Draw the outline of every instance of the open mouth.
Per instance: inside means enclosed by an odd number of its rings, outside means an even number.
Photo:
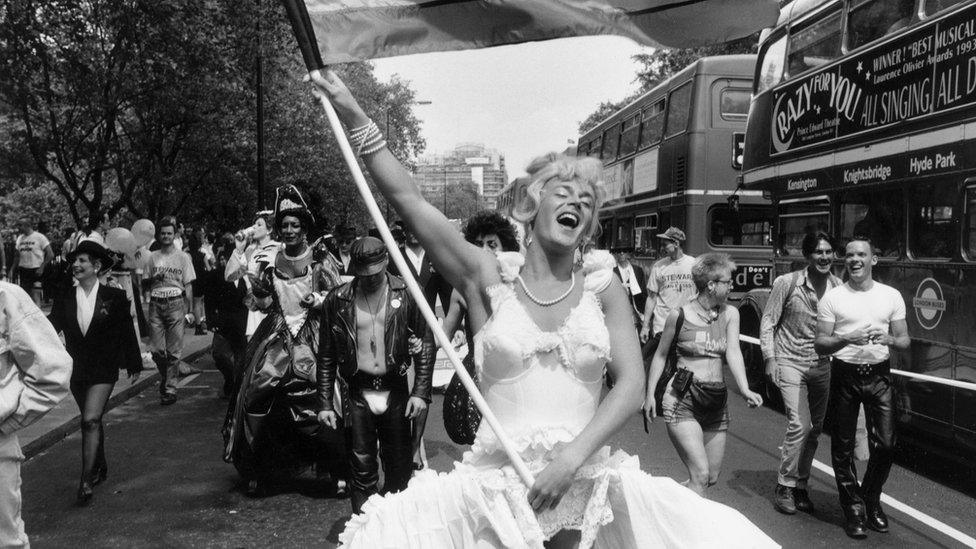
[[[564,226],[570,229],[574,229],[578,227],[580,222],[580,218],[577,214],[570,212],[563,212],[557,216],[556,220],[559,224]]]

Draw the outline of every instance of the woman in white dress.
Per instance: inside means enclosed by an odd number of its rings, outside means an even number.
[[[575,255],[598,227],[598,210],[604,195],[599,160],[551,155],[535,160],[528,170],[532,179],[525,199],[516,209],[515,216],[528,225],[526,256],[516,253],[492,254],[466,242],[439,211],[426,201],[406,170],[385,147],[378,130],[336,75],[328,71],[315,79],[316,89],[330,98],[377,185],[430,254],[435,267],[464,296],[475,337],[475,357],[484,396],[536,479],[532,487],[523,486],[489,426],[483,422],[473,445],[451,473],[419,472],[404,492],[372,497],[340,534],[340,544],[350,547],[584,547],[723,546],[768,547],[776,544],[738,512],[702,498],[668,478],[654,478],[640,471],[637,457],[611,452],[605,443],[642,405],[644,383],[643,366],[628,300],[620,282],[612,276],[613,260],[607,252],[589,252],[578,266]],[[609,370],[618,383],[600,400],[604,370]]]

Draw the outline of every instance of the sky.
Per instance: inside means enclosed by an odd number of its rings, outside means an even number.
[[[635,78],[638,66],[630,57],[647,49],[625,38],[610,36],[561,39],[477,50],[423,54],[375,60],[376,76],[385,81],[395,74],[410,82],[418,101],[430,101],[431,105],[414,105],[414,112],[420,121],[428,152],[446,152],[463,142],[476,142],[500,151],[505,157],[509,180],[525,174],[524,168],[532,158],[551,151],[562,151],[578,139],[578,125],[604,101],[620,101],[638,88]]]

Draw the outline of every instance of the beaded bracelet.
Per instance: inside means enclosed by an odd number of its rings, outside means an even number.
[[[358,155],[362,156],[375,153],[387,145],[382,134],[376,124],[371,119],[367,124],[350,130],[349,135],[350,140],[355,147]]]

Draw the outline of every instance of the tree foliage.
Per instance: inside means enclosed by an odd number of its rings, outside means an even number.
[[[305,71],[281,7],[277,2],[200,0],[0,0],[0,137],[0,176],[12,189],[43,179],[57,190],[71,219],[80,222],[92,211],[152,218],[175,213],[188,223],[241,227],[255,210],[272,204],[257,204],[256,105],[257,92],[256,59],[260,56],[264,68],[266,171],[269,190],[280,183],[298,183],[321,218],[334,221],[362,219],[364,212],[321,110],[301,78]],[[391,149],[401,158],[411,158],[425,146],[411,110],[413,91],[403,81],[378,82],[369,64],[351,64],[337,69],[382,129],[389,118]]]
[[[726,43],[696,48],[677,49],[661,48],[633,56],[633,60],[638,64],[635,81],[640,86],[636,92],[619,101],[605,101],[591,114],[579,124],[579,133],[582,134],[594,127],[618,110],[661,83],[665,81],[689,65],[701,58],[710,56],[757,53],[759,33],[747,37]]]

